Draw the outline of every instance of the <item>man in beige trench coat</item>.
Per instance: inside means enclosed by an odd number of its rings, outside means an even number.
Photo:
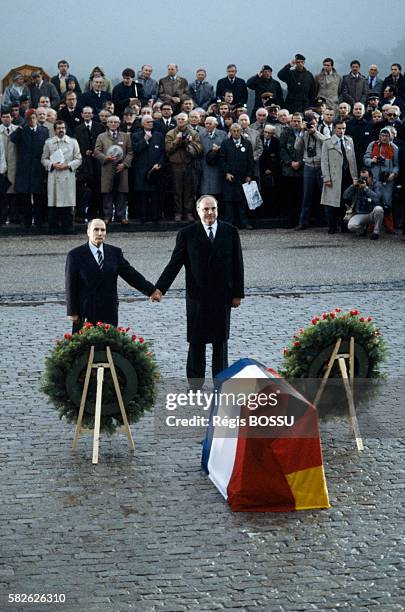
[[[48,219],[49,233],[53,234],[58,233],[60,220],[62,233],[67,234],[73,233],[73,216],[76,203],[76,186],[75,175],[77,168],[81,165],[82,159],[79,146],[76,139],[67,136],[65,123],[60,120],[55,122],[55,136],[46,140],[44,146],[41,161],[48,173]]]
[[[342,195],[346,188],[352,184],[357,177],[357,169],[353,141],[349,136],[345,136],[346,127],[346,123],[338,119],[334,124],[335,132],[332,137],[324,141],[321,156],[321,168],[323,180],[323,186],[321,200],[321,204],[325,206],[326,216],[329,234],[335,234],[339,223],[342,231],[348,231],[343,221],[344,212],[342,202]]]
[[[126,214],[128,185],[128,168],[130,168],[133,157],[131,138],[131,134],[119,131],[120,124],[120,120],[118,116],[112,115],[107,120],[107,131],[98,135],[94,150],[94,157],[100,161],[101,165],[101,190],[103,197],[103,203],[104,219],[105,223],[111,222],[113,215],[113,209],[115,203],[115,220],[124,224],[128,223]],[[122,155],[111,155],[110,149],[113,145],[119,147],[122,151]]]

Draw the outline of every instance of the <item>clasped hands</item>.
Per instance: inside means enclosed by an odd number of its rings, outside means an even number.
[[[163,296],[162,292],[158,289],[156,288],[152,294],[151,293],[150,300],[152,302],[160,302]],[[241,298],[234,297],[236,298],[232,298],[231,305],[232,308],[236,308],[240,306],[241,302]]]

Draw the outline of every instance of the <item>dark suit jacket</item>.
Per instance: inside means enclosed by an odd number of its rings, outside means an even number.
[[[171,285],[182,267],[185,266],[186,278],[187,336],[188,342],[202,343],[223,342],[229,338],[231,298],[244,298],[244,280],[243,259],[238,230],[230,224],[219,221],[214,242],[210,243],[201,221],[188,226],[178,233],[175,247],[170,260],[155,286],[165,293]]]
[[[67,135],[71,137],[75,137],[75,133],[76,129],[80,124],[83,120],[81,114],[82,109],[77,105],[73,112],[70,112],[67,107],[63,107],[58,113],[58,118],[64,121],[66,125],[67,131]]]
[[[82,323],[85,319],[93,323],[100,321],[116,326],[118,322],[118,305],[117,282],[118,277],[122,278],[130,285],[148,296],[154,292],[154,286],[144,278],[144,276],[135,270],[124,257],[121,249],[104,243],[104,268],[100,269],[91,251],[88,243],[87,243],[70,251],[67,256],[65,271],[65,287],[66,293],[67,315],[79,315]]]
[[[56,88],[53,83],[44,80],[39,88],[34,84],[30,85],[29,90],[30,90],[31,104],[31,108],[37,108],[40,97],[43,96],[49,97],[52,108],[56,109],[60,101],[60,97]]]
[[[104,125],[93,120],[90,133],[84,123],[79,124],[76,129],[75,138],[77,139],[82,157],[82,163],[77,172],[77,179],[78,183],[91,189],[96,189],[100,192],[100,183],[101,171],[99,162],[92,156],[86,155],[86,151],[90,150],[93,151],[98,135],[105,132],[105,128]]]
[[[146,101],[143,85],[137,82],[133,83],[129,86],[124,85],[124,83],[122,82],[114,86],[112,93],[112,99],[114,103],[116,113],[121,116],[127,106],[129,106],[130,98],[138,98],[143,106]]]
[[[35,133],[27,124],[21,129],[19,128],[10,135],[10,139],[16,146],[17,152],[16,175],[14,187],[17,193],[35,193],[39,194],[45,192],[45,170],[41,162],[44,144],[49,137],[49,132],[47,127],[38,125]]]
[[[151,183],[146,180],[146,173],[156,164],[163,166],[165,159],[165,139],[161,132],[153,130],[151,138],[147,144],[144,137],[144,129],[141,129],[132,135],[132,145],[134,156],[134,191],[156,191],[158,187],[155,183]]]
[[[51,78],[51,83],[54,85],[58,92],[58,93],[62,98],[62,94],[60,88],[59,73]],[[74,90],[78,97],[81,93],[81,89],[79,83],[77,79],[74,75],[70,74],[68,74],[66,78],[74,81],[76,85],[75,90]]]
[[[103,105],[105,101],[111,100],[111,95],[105,91],[101,91],[100,98],[93,90],[85,93],[81,95],[79,99],[79,103],[81,107],[89,106],[93,108],[95,115],[98,115],[99,111],[102,110]]]
[[[165,134],[176,127],[176,122],[172,117],[170,120],[170,125],[168,128],[166,125],[165,120],[162,118],[154,122],[154,128],[159,131]]]
[[[224,201],[233,202],[240,202],[244,197],[242,186],[247,176],[253,177],[254,173],[254,164],[252,146],[250,142],[247,138],[241,138],[242,146],[237,148],[232,138],[228,138],[222,143],[220,153],[220,165],[223,175],[223,197]],[[236,179],[232,182],[226,181],[226,173],[232,174]]]
[[[246,104],[248,99],[248,92],[246,82],[242,79],[236,76],[233,84],[229,81],[228,77],[218,80],[216,88],[216,95],[217,99],[222,99],[224,95],[225,91],[231,91],[234,97],[233,106],[239,105]]]
[[[402,73],[397,81],[395,84],[392,76],[391,74],[385,78],[381,87],[381,91],[382,93],[387,85],[393,86],[392,85],[396,86],[397,90],[397,94],[400,99],[404,102],[405,102],[405,77]]]

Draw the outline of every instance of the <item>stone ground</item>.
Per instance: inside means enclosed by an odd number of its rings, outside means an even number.
[[[68,330],[63,303],[63,264],[67,250],[80,243],[80,239],[3,238],[0,243],[0,310],[5,331],[0,338],[1,437],[0,462],[2,503],[0,541],[0,610],[137,611],[219,610],[224,609],[291,611],[351,609],[360,612],[377,609],[391,612],[405,610],[405,576],[404,517],[405,457],[402,381],[405,355],[403,319],[405,250],[400,237],[384,237],[376,244],[346,236],[327,237],[322,231],[297,234],[281,230],[243,234],[248,297],[233,315],[230,361],[247,356],[278,368],[283,348],[294,331],[324,309],[357,307],[377,320],[391,348],[385,368],[391,383],[372,414],[378,427],[363,430],[366,450],[359,456],[345,422],[321,424],[326,477],[332,506],[329,510],[292,513],[233,513],[200,468],[201,437],[165,436],[155,430],[156,417],[149,413],[133,429],[136,446],[135,454],[128,452],[125,436],[102,437],[99,465],[91,465],[91,437],[82,436],[76,454],[70,452],[72,428],[61,422],[38,390],[44,359],[56,337]],[[183,280],[182,276],[162,303],[153,305],[122,284],[120,320],[153,342],[165,384],[183,374],[186,352]],[[113,243],[122,246],[129,260],[154,281],[173,247],[174,234],[114,236]],[[9,593],[65,593],[66,604],[7,604]],[[165,411],[163,389],[154,410],[156,416]]]

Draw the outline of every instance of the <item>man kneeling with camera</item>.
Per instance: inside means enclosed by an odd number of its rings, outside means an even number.
[[[359,236],[366,236],[369,223],[375,226],[369,239],[375,240],[379,238],[380,231],[384,216],[384,208],[380,205],[381,199],[381,184],[373,179],[370,169],[362,169],[359,178],[354,180],[352,185],[347,188],[343,195],[344,200],[349,201],[350,205],[345,216],[345,220],[348,221],[348,229],[352,232],[357,232]]]

